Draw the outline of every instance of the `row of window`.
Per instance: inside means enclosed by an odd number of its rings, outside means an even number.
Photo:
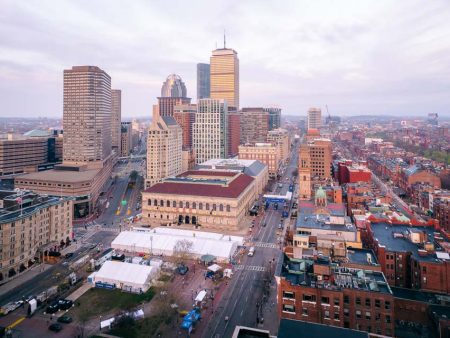
[[[153,199],[153,204],[151,199],[148,200],[148,205],[150,206],[171,207],[176,208],[177,206],[177,202],[175,201],[171,201],[167,200],[165,203],[164,200],[160,200],[158,204],[158,199]],[[178,203],[178,208],[188,208],[197,209],[197,205],[199,210],[203,210],[203,203],[201,202],[198,203],[194,202],[191,203],[187,201],[186,202],[180,201]],[[219,204],[218,207],[219,211],[223,212],[226,208],[226,212],[230,212],[231,210],[231,206],[229,205],[224,206],[223,204]],[[205,203],[205,210],[210,210],[210,206],[212,211],[216,211],[217,209],[217,205],[215,204]]]
[[[311,295],[303,294],[302,300],[305,301],[316,302],[317,300],[315,295]],[[295,299],[295,292],[287,291],[283,291],[283,298],[291,299]],[[320,300],[322,304],[330,304],[330,297],[323,296]],[[367,308],[372,306],[372,299],[368,298],[365,298],[364,304]],[[382,300],[376,298],[373,305],[377,308],[381,308]],[[331,302],[336,306],[340,306],[340,299],[335,297]],[[362,297],[355,297],[355,305],[362,305]],[[388,311],[391,307],[390,301],[384,301],[384,308]],[[344,295],[344,304],[350,304],[350,298],[348,295]]]

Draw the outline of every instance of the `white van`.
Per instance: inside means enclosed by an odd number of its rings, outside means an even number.
[[[248,252],[248,256],[250,256],[250,257],[254,255],[255,249],[255,247],[250,247],[249,251]]]

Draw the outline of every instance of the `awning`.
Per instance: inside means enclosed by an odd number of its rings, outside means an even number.
[[[199,292],[195,299],[196,302],[202,302],[205,297],[207,293],[205,290],[203,290]]]
[[[209,263],[215,260],[217,258],[213,255],[207,254],[203,255],[202,255],[200,259],[202,262]]]
[[[210,266],[209,265],[208,270],[209,270],[215,273],[223,268],[217,264],[214,264]]]

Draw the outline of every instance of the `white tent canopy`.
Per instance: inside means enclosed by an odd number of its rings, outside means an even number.
[[[191,254],[194,258],[198,258],[203,255],[208,254],[215,256],[218,261],[228,261],[235,251],[238,246],[243,244],[243,237],[231,236],[215,233],[167,228],[158,227],[153,229],[140,228],[136,228],[131,231],[123,231],[115,238],[111,245],[114,249],[127,252],[140,253],[146,253],[158,255],[172,256],[174,247],[178,241],[189,240],[192,244]]]
[[[210,266],[209,265],[208,270],[209,270],[215,273],[223,268],[217,264],[214,264]]]
[[[205,297],[207,293],[206,290],[203,290],[199,292],[195,299],[195,302],[202,302]]]
[[[132,292],[147,291],[150,286],[151,280],[157,276],[158,268],[151,266],[128,263],[116,261],[106,261],[98,271],[90,275],[88,279],[94,284],[99,283],[113,285],[117,288]]]

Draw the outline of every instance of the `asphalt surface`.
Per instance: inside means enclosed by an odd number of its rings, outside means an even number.
[[[281,253],[279,240],[282,239],[277,235],[278,225],[281,219],[282,207],[275,211],[271,205],[264,215],[260,223],[266,223],[265,227],[259,226],[252,236],[252,244],[256,249],[253,257],[244,255],[239,263],[234,269],[234,274],[215,312],[203,334],[204,338],[215,337],[213,338],[231,337],[236,325],[265,328],[270,330],[272,335],[278,326],[278,318],[276,306],[276,288],[274,280],[274,270]],[[297,168],[298,146],[294,146],[291,155],[290,161],[281,179],[274,185],[272,193],[285,195],[292,180],[292,171]],[[278,183],[282,183],[283,187],[278,189]],[[263,324],[259,323],[262,316],[264,319]]]

